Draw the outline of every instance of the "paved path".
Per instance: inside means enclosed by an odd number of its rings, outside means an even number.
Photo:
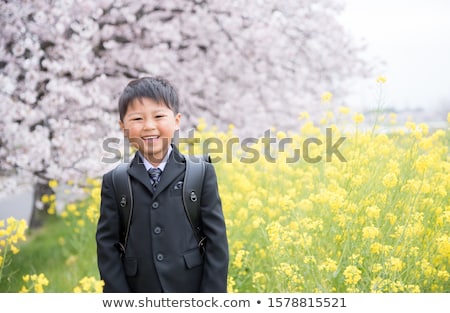
[[[12,216],[18,219],[25,219],[29,223],[31,217],[31,213],[33,193],[31,187],[30,189],[21,191],[16,194],[6,197],[0,198],[0,220],[5,219]]]

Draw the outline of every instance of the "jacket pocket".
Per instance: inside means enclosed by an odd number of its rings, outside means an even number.
[[[203,261],[203,258],[198,248],[197,248],[190,250],[185,253],[184,253],[183,257],[185,262],[186,267],[189,269],[202,265]]]
[[[131,258],[127,257],[123,259],[123,264],[125,272],[127,276],[135,276],[137,272],[137,259],[135,258]]]
[[[169,194],[173,197],[176,196],[182,196],[183,186],[183,181],[178,181],[172,186],[171,186]]]

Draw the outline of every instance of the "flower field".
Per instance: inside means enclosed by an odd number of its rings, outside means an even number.
[[[430,130],[428,126],[410,121],[403,125],[396,125],[395,116],[380,114],[375,125],[366,130],[361,127],[364,116],[342,107],[336,115],[329,112],[319,125],[315,125],[305,112],[300,115],[298,132],[287,133],[272,129],[270,138],[256,138],[245,142],[237,138],[231,125],[227,132],[220,132],[200,122],[194,135],[201,141],[193,147],[186,143],[180,146],[181,151],[195,153],[210,152],[216,168],[230,245],[228,292],[450,292],[450,172],[449,145],[450,135],[448,129]],[[64,219],[73,236],[68,238],[55,238],[55,246],[67,248],[66,265],[83,255],[95,260],[94,233],[99,212],[100,192],[100,181],[93,178],[90,182],[89,197],[79,203],[69,204],[59,218]],[[20,247],[26,249],[24,224],[11,220],[0,222],[0,286],[6,282],[10,271],[2,273],[3,267],[14,268],[14,261]],[[96,276],[96,263],[92,262],[90,270],[76,278],[68,292],[100,292],[102,284]],[[20,272],[13,275],[23,275],[23,292],[44,292],[53,282],[42,272]],[[84,249],[86,242],[91,242],[89,250]]]

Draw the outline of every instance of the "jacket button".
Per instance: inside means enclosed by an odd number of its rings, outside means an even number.
[[[152,208],[157,209],[159,207],[159,203],[157,202],[153,202],[152,204]]]
[[[159,227],[155,227],[154,230],[155,235],[156,234],[160,234],[161,232],[161,228]]]
[[[163,254],[159,254],[161,253],[157,254],[156,258],[158,262],[159,261],[163,261],[164,257]]]

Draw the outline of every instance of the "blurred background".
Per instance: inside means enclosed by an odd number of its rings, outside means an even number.
[[[224,131],[232,123],[238,136],[259,136],[271,127],[286,131],[296,131],[300,128],[299,113],[307,111],[316,122],[326,110],[334,111],[343,106],[370,116],[375,109],[397,114],[399,122],[410,119],[437,127],[445,126],[450,105],[449,75],[450,71],[449,2],[442,0],[423,1],[313,0],[255,1],[183,0],[155,1],[102,0],[96,1],[37,1],[0,1],[0,218],[11,216],[27,219],[31,224],[39,224],[38,214],[44,206],[40,201],[43,194],[56,191],[60,200],[64,200],[63,186],[70,186],[73,196],[80,192],[87,177],[97,177],[116,164],[101,162],[105,155],[104,142],[109,138],[120,138],[116,105],[119,93],[131,79],[147,75],[161,75],[170,80],[178,89],[182,102],[182,128],[186,130],[196,126],[200,118]],[[332,95],[324,104],[320,97],[325,93]],[[49,191],[48,183],[56,180],[59,184]],[[376,79],[381,76],[387,81],[381,85]]]
[[[443,0],[435,0],[427,2],[419,0],[408,1],[404,0],[393,1],[383,0],[374,2],[369,1],[345,0],[345,8],[339,18],[346,29],[355,39],[365,43],[366,47],[364,54],[366,58],[378,65],[378,74],[386,76],[388,83],[383,87],[385,106],[404,114],[413,116],[415,120],[425,120],[431,124],[443,122],[449,109],[450,90],[449,85],[450,61],[448,57],[450,51],[450,37],[445,35],[450,29],[450,21],[447,17],[450,12],[450,2]],[[362,110],[366,110],[374,105],[374,91],[372,79],[367,80],[356,79],[354,87],[350,92],[349,105],[358,106]]]

